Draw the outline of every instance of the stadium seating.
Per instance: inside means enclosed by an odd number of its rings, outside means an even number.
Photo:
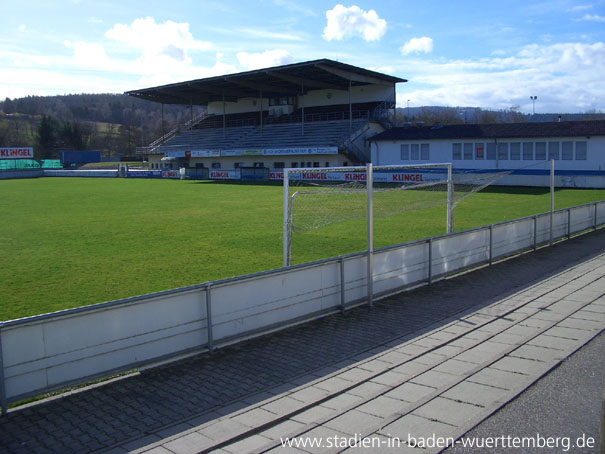
[[[249,126],[218,128],[199,128],[183,131],[171,140],[158,148],[157,152],[162,153],[178,150],[211,150],[234,149],[275,148],[288,148],[318,146],[341,146],[351,134],[367,123],[367,119],[356,119],[350,124],[349,120],[325,121],[320,121],[304,123],[279,123],[260,126]]]

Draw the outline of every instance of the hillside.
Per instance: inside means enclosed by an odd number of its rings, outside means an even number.
[[[185,106],[162,105],[119,94],[81,94],[60,96],[30,96],[12,100],[8,98],[0,102],[0,146],[32,146],[39,150],[40,157],[52,157],[61,149],[89,149],[100,150],[107,155],[123,154],[133,155],[136,147],[146,145],[180,123],[187,121],[192,112]],[[194,107],[194,116],[198,108]]]

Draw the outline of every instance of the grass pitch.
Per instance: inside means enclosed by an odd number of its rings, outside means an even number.
[[[2,276],[0,280],[0,321],[178,287],[280,267],[282,263],[282,187],[273,185],[167,180],[119,179],[42,178],[38,179],[0,181],[0,237],[2,241]],[[455,228],[459,230],[548,211],[550,200],[548,190],[491,188],[468,198],[455,209]],[[295,236],[292,250],[293,264],[364,250],[366,238],[365,221],[357,220],[336,223]],[[445,233],[445,206],[419,211],[405,212],[391,217],[375,220],[375,248]],[[558,190],[556,194],[556,209],[604,199],[604,190]]]

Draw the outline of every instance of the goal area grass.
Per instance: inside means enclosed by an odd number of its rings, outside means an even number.
[[[277,268],[282,265],[283,188],[278,184],[247,184],[236,182],[88,178],[40,178],[0,181],[0,237],[2,241],[2,272],[0,280],[0,320],[7,320],[117,299]],[[549,211],[550,196],[547,188],[512,188],[490,187],[462,201],[455,209],[455,231]],[[321,228],[293,235],[292,264],[301,263],[364,250],[366,246],[366,230],[365,219],[333,223]],[[380,247],[446,233],[446,206],[410,211],[374,220],[374,248]],[[556,209],[605,199],[605,190],[556,190]]]

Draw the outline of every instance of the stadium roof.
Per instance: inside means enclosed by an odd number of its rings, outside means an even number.
[[[605,136],[605,120],[592,120],[590,121],[541,122],[492,124],[477,124],[421,126],[396,127],[383,132],[373,137],[371,141],[416,140],[465,139],[527,138],[534,137],[574,137]]]
[[[240,98],[257,97],[262,92],[264,96],[290,96],[318,89],[348,90],[350,84],[354,86],[373,84],[393,85],[399,82],[407,82],[407,80],[327,59],[311,61],[201,79],[137,90],[127,91],[125,94],[152,101],[168,104],[205,105],[213,101],[235,101]]]

